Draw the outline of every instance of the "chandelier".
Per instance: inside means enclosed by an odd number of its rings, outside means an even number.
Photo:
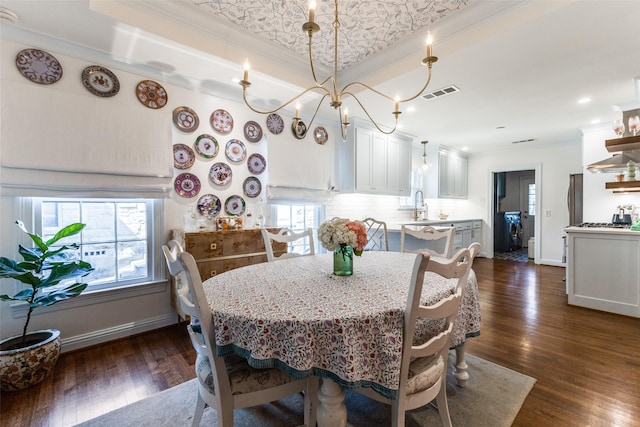
[[[338,11],[338,0],[335,0],[335,15],[333,23],[334,37],[334,65],[333,74],[320,82],[316,75],[312,51],[312,41],[314,33],[320,31],[320,27],[315,21],[315,0],[310,0],[309,7],[309,20],[302,25],[302,30],[308,34],[308,50],[311,73],[315,84],[311,86],[273,110],[260,110],[252,106],[247,99],[247,90],[251,84],[248,79],[249,67],[248,59],[244,65],[244,77],[239,83],[243,89],[243,98],[246,105],[253,111],[260,114],[272,114],[287,106],[309,92],[319,92],[324,94],[318,103],[309,125],[305,129],[310,129],[325,98],[329,97],[329,103],[338,113],[342,139],[346,141],[347,129],[350,124],[348,120],[348,111],[345,107],[343,114],[342,103],[344,99],[350,97],[354,99],[371,122],[379,131],[385,134],[392,134],[398,127],[398,118],[401,113],[398,105],[411,101],[421,95],[430,83],[432,64],[439,59],[432,55],[432,39],[429,32],[426,41],[426,57],[420,62],[428,68],[427,80],[424,85],[415,95],[405,99],[393,98],[379,91],[364,83],[356,81],[351,82],[338,89],[338,33],[340,26]],[[393,128],[388,131],[383,130],[378,123],[374,120],[361,101],[351,90],[357,87],[364,88],[393,103],[392,115],[396,118]],[[293,127],[297,128],[300,121],[300,104],[297,103],[295,116],[293,120]]]

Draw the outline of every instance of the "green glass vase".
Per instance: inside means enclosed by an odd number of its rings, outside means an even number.
[[[353,274],[353,259],[354,253],[352,247],[344,244],[337,248],[334,252],[334,262],[333,271],[335,275],[340,276],[349,276]]]

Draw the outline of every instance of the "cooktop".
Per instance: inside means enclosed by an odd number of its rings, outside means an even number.
[[[585,222],[575,226],[577,227],[596,228],[618,228],[623,229],[630,228],[632,224],[612,223],[589,222]]]

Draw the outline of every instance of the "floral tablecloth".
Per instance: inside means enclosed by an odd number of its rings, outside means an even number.
[[[253,265],[229,271],[209,279],[204,284],[206,295],[214,315],[217,351],[220,356],[234,352],[246,357],[254,367],[278,367],[299,378],[312,374],[333,379],[345,388],[361,385],[368,386],[389,397],[394,396],[398,388],[404,312],[415,254],[371,251],[354,258],[354,276],[333,276],[332,271],[333,254],[301,257]],[[465,339],[480,334],[480,310],[476,277],[471,271],[456,323],[451,345],[455,347],[464,343]],[[451,294],[454,281],[427,272],[422,296],[425,303],[434,303]],[[442,326],[440,322],[426,322],[420,333],[436,334]]]

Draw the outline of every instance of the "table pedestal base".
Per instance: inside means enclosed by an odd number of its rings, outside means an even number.
[[[344,403],[345,393],[343,389],[335,382],[329,379],[323,378],[321,386],[318,392],[319,405],[317,413],[317,425],[320,427],[345,427],[347,424],[347,411]]]

